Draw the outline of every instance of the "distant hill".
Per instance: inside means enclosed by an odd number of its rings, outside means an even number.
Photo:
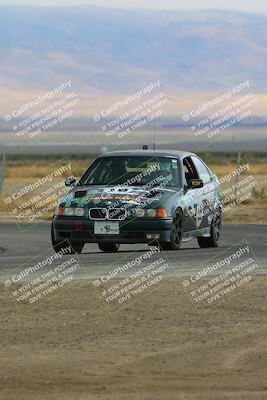
[[[173,12],[130,10],[115,10],[95,7],[51,8],[8,6],[0,6],[0,87],[17,90],[49,89],[63,80],[72,79],[77,89],[82,93],[124,94],[153,79],[160,79],[165,89],[179,94],[223,90],[240,81],[250,79],[255,91],[261,91],[267,87],[267,16],[232,12],[207,11]]]

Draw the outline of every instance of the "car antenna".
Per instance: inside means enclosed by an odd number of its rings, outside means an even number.
[[[154,118],[154,145],[153,149],[156,150],[156,118]]]

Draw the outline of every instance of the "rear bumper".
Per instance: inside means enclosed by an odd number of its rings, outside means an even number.
[[[73,242],[93,243],[110,242],[130,244],[131,243],[148,243],[152,240],[146,238],[146,234],[158,234],[159,238],[158,241],[165,242],[170,241],[170,236],[172,221],[171,219],[152,219],[154,218],[146,219],[140,219],[120,221],[120,235],[94,235],[94,221],[86,219],[55,217],[53,221],[54,236],[56,241],[62,241],[67,239]]]

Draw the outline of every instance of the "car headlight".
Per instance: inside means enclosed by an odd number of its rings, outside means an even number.
[[[157,209],[143,209],[139,208],[141,209],[135,209],[134,212],[135,217],[140,218],[144,217],[153,218],[166,218],[168,215],[165,209],[161,208]]]
[[[75,208],[71,207],[67,207],[63,209],[63,215],[66,216],[77,216],[79,217],[84,216],[84,209],[82,208]]]
[[[84,216],[84,208],[76,208],[75,211],[75,215],[80,217],[83,216]]]
[[[144,217],[145,213],[145,210],[140,208],[141,209],[136,209],[135,212],[135,216],[141,218],[139,217]]]
[[[157,209],[147,209],[146,212],[146,216],[151,217],[156,217],[157,215]]]
[[[73,216],[74,214],[74,208],[66,207],[68,208],[64,208],[63,211],[63,215],[66,216]]]

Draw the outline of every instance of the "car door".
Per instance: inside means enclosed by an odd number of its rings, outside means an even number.
[[[183,199],[184,224],[184,231],[187,232],[194,231],[199,228],[199,222],[201,221],[199,217],[200,213],[200,207],[202,195],[203,188],[189,188],[189,182],[194,179],[199,179],[199,175],[197,170],[190,156],[183,159],[183,168],[185,188]]]
[[[195,194],[197,205],[195,220],[196,225],[197,229],[205,228],[211,225],[213,221],[214,212],[215,208],[216,194],[216,186],[212,180],[212,175],[210,171],[203,161],[199,157],[195,156],[191,156],[191,162],[193,163],[198,175],[198,178],[203,181],[203,188],[199,189]]]

